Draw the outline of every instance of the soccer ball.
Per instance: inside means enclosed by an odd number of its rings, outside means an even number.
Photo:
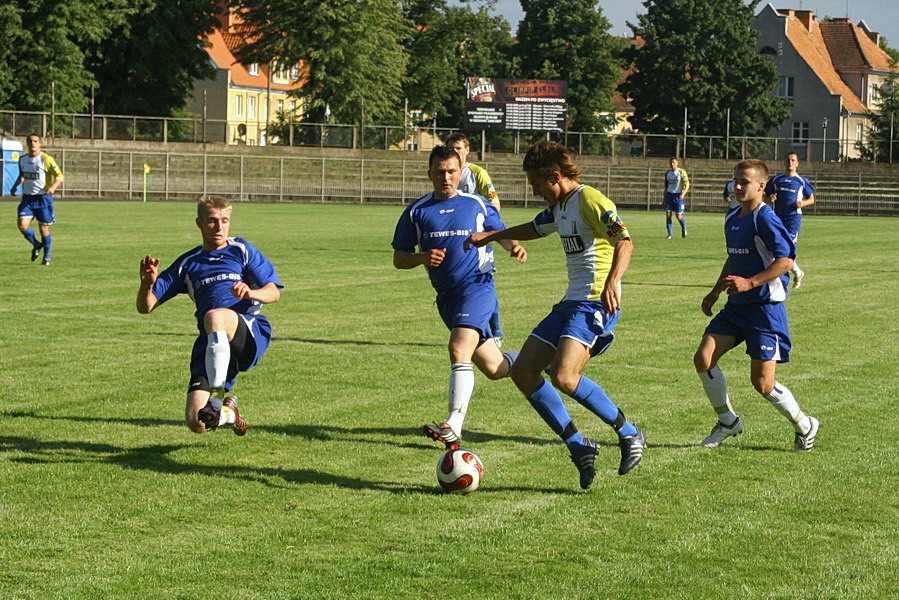
[[[483,477],[483,464],[479,457],[470,450],[462,449],[448,450],[438,462],[436,472],[438,483],[445,492],[457,494],[467,494],[477,489]]]

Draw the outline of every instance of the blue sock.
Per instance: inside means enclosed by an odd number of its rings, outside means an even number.
[[[544,379],[540,386],[527,398],[531,404],[538,413],[556,434],[562,437],[566,427],[572,422],[570,415],[565,407],[561,397],[553,386]],[[570,438],[565,440],[567,444]],[[580,436],[579,432],[576,436]]]
[[[51,255],[52,237],[50,234],[42,238],[42,244],[44,251],[44,259],[49,260]]]
[[[686,227],[685,219],[683,218],[682,218],[678,220],[680,224],[682,229],[682,233],[685,234],[687,230]]]
[[[37,241],[36,237],[32,228],[29,228],[22,232],[22,235],[31,243],[33,247],[39,247],[42,245]]]
[[[670,238],[673,234],[673,230],[672,221],[670,217],[667,217],[666,222],[666,226],[668,235]]]
[[[634,425],[624,419],[620,410],[611,400],[603,389],[589,378],[582,376],[573,396],[576,401],[598,416],[606,423],[616,429],[616,433],[621,437],[626,437],[637,433]]]

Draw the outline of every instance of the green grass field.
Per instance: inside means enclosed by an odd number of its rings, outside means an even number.
[[[899,221],[873,218],[817,217],[806,219],[799,247],[806,282],[788,301],[794,347],[791,363],[779,367],[779,377],[822,425],[814,452],[793,454],[791,427],[752,390],[742,347],[721,361],[746,432],[715,451],[696,447],[715,421],[692,367],[692,356],[707,320],[698,307],[724,262],[721,214],[689,214],[690,238],[667,241],[662,213],[624,212],[637,249],[624,286],[624,311],[613,347],[586,370],[649,436],[643,464],[626,477],[617,476],[618,450],[611,430],[571,401],[570,408],[581,430],[602,443],[593,488],[582,493],[565,449],[509,381],[489,382],[480,373],[466,426],[466,444],[483,458],[487,475],[479,492],[463,497],[440,494],[433,474],[442,450],[419,434],[421,424],[446,416],[447,339],[424,272],[392,269],[390,242],[400,206],[236,205],[232,234],[247,237],[273,260],[286,287],[280,303],[266,307],[276,338],[260,366],[240,377],[235,391],[252,429],[243,439],[226,430],[199,436],[182,426],[189,349],[194,335],[193,305],[184,295],[146,316],[134,309],[139,259],[149,251],[166,264],[199,241],[191,204],[83,203],[58,203],[52,267],[33,265],[6,203],[7,222],[0,240],[0,598],[8,600],[185,599],[658,599],[882,599],[899,597],[899,421],[895,418],[899,329]],[[508,347],[516,348],[564,291],[563,255],[557,238],[529,242],[530,261],[520,266],[500,252],[498,282]],[[509,225],[529,220],[536,211],[509,209],[503,215]]]

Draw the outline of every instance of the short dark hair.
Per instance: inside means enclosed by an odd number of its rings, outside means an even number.
[[[544,140],[532,145],[527,152],[523,160],[523,170],[527,172],[533,172],[545,179],[549,179],[554,171],[558,171],[566,178],[579,183],[582,171],[574,162],[571,152],[565,147],[554,141]]]
[[[220,196],[208,195],[200,199],[197,204],[197,217],[201,218],[207,215],[209,211],[214,209],[219,210],[230,209],[232,206],[228,200]]]
[[[443,145],[437,145],[432,150],[429,156],[428,165],[428,169],[431,169],[435,160],[442,161],[448,160],[454,158],[457,160],[460,167],[462,163],[459,154],[451,147]]]
[[[444,140],[444,144],[447,146],[451,146],[453,144],[457,142],[463,142],[465,146],[470,148],[471,144],[469,138],[465,134],[460,132],[456,132],[447,136]]]
[[[769,171],[766,163],[758,159],[747,159],[742,161],[741,161],[736,165],[735,170],[739,170],[754,169],[761,179],[768,179]]]

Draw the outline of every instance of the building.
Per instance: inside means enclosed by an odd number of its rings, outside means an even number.
[[[779,73],[780,83],[777,94],[793,102],[791,119],[770,135],[790,141],[777,158],[793,150],[806,160],[846,160],[860,157],[857,145],[866,141],[870,125],[866,113],[877,111],[876,88],[882,84],[891,70],[891,57],[879,47],[879,34],[870,30],[864,21],[854,24],[847,18],[819,21],[810,10],[776,9],[769,4],[753,19],[753,28],[759,32],[758,52],[772,58]]]
[[[276,121],[279,114],[299,117],[303,111],[300,101],[287,93],[302,87],[301,65],[297,64],[285,69],[268,64],[240,64],[235,55],[245,39],[235,31],[242,22],[235,9],[227,9],[220,15],[219,24],[207,37],[204,45],[215,72],[213,79],[197,80],[187,109],[202,118],[206,129],[204,139],[211,142],[225,142],[229,144],[266,145],[269,141],[266,134],[267,123]]]

